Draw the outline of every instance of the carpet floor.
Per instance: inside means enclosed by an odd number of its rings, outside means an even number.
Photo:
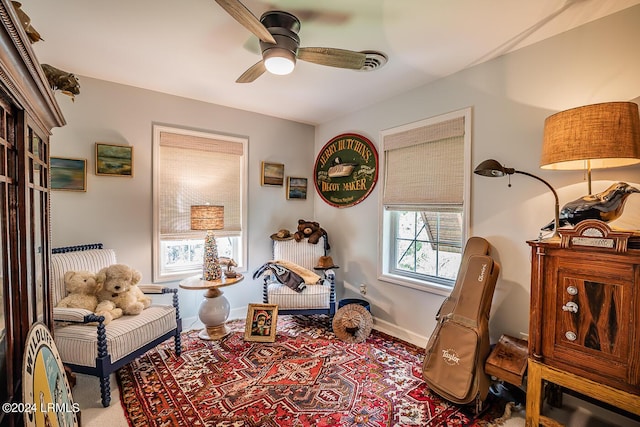
[[[331,331],[329,319],[324,316],[302,317],[280,316],[277,326],[277,337],[274,343],[244,342],[244,321],[228,322],[232,332],[220,341],[207,341],[199,339],[196,331],[183,332],[183,355],[176,357],[171,339],[118,371],[118,381],[125,414],[131,426],[222,426],[245,427],[362,426],[486,426],[503,414],[506,402],[490,397],[482,413],[476,416],[472,407],[452,405],[430,392],[421,377],[422,349],[374,330],[365,343],[351,344],[338,340]]]

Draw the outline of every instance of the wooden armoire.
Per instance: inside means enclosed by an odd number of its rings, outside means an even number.
[[[52,312],[49,293],[49,265],[50,243],[49,218],[49,138],[52,128],[65,125],[64,119],[30,43],[9,0],[0,0],[0,130],[0,394],[3,403],[20,402],[22,398],[21,386],[23,357],[27,333],[34,322],[40,321],[51,328]],[[4,426],[23,425],[22,414],[1,411],[0,424]]]

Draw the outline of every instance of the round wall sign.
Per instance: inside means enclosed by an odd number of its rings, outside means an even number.
[[[316,159],[314,170],[314,182],[317,191],[324,201],[333,206],[341,208],[355,205],[365,199],[373,189],[377,181],[378,155],[375,147],[366,137],[356,134],[342,134],[329,141],[321,150]]]

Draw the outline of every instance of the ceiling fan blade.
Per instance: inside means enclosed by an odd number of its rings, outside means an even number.
[[[301,21],[306,23],[313,22],[321,24],[336,25],[343,24],[347,22],[351,19],[351,15],[345,12],[326,10],[318,10],[317,3],[316,1],[316,7],[308,8],[297,8],[299,9],[285,8],[288,12],[298,17]],[[284,6],[279,6],[272,3],[268,3],[265,5],[267,10],[280,10]]]
[[[243,73],[236,81],[236,83],[250,83],[254,81],[264,73],[267,71],[262,60],[252,66]]]
[[[261,40],[266,43],[276,44],[275,40],[271,34],[252,12],[238,0],[216,0],[217,3],[233,18]]]
[[[334,48],[310,47],[298,48],[297,58],[301,60],[327,66],[357,70],[363,68],[366,58],[366,53]]]

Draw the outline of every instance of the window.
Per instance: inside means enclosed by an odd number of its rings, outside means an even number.
[[[381,202],[382,217],[379,279],[393,283],[447,295],[455,283],[468,230],[468,211],[470,168],[470,108],[388,130],[381,131],[383,176],[383,193]]]
[[[180,279],[200,273],[203,264],[204,231],[192,231],[190,227],[190,206],[207,204],[224,206],[224,229],[215,231],[219,256],[231,257],[236,261],[240,270],[246,265],[247,246],[246,242],[247,160],[247,139],[189,130],[153,125],[153,151],[154,257],[154,281],[159,282]]]

